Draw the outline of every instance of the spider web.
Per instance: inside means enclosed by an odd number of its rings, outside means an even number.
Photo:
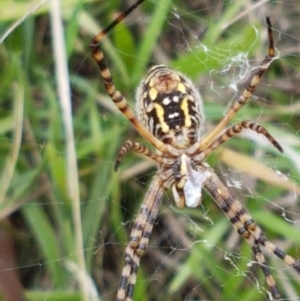
[[[0,49],[5,64],[1,74],[5,74],[1,91],[1,111],[3,119],[1,133],[3,170],[7,171],[7,163],[12,169],[11,175],[3,172],[0,191],[4,193],[1,209],[4,240],[0,254],[7,265],[0,267],[0,292],[4,293],[5,279],[17,279],[13,291],[24,290],[28,300],[83,300],[78,291],[82,282],[95,300],[114,300],[123,264],[123,255],[132,225],[155,170],[153,163],[131,154],[125,157],[118,174],[113,173],[114,160],[118,149],[126,139],[139,139],[126,120],[118,114],[104,92],[87,46],[90,37],[99,30],[97,22],[103,26],[111,21],[110,16],[116,12],[116,5],[93,2],[61,4],[65,22],[72,93],[73,117],[79,175],[84,252],[76,248],[73,220],[73,207],[67,193],[65,168],[68,155],[64,149],[64,136],[60,110],[57,100],[53,66],[54,57],[51,47],[51,30],[47,16],[40,10],[10,34]],[[263,229],[268,239],[295,258],[300,258],[299,222],[300,218],[299,194],[300,190],[299,125],[299,18],[300,6],[295,2],[266,1],[235,3],[220,1],[187,1],[183,3],[173,0],[163,27],[149,57],[138,52],[146,38],[158,1],[149,1],[128,17],[124,25],[115,29],[105,43],[105,51],[109,58],[116,84],[133,106],[134,90],[139,78],[139,69],[151,63],[165,63],[190,76],[200,90],[204,100],[207,133],[221,119],[228,106],[243,89],[267,52],[267,37],[265,16],[269,15],[273,23],[277,57],[260,83],[254,96],[233,121],[252,120],[265,126],[284,148],[284,154],[279,154],[267,141],[256,134],[245,131],[237,138],[231,140],[209,157],[208,162]],[[135,290],[135,300],[267,300],[269,290],[261,271],[255,262],[250,248],[238,235],[210,197],[205,194],[200,208],[182,210],[175,207],[171,193],[167,191],[146,252],[143,256]],[[274,256],[265,256],[284,300],[300,300],[300,276]],[[22,135],[15,165],[12,154],[16,131],[14,125],[18,104],[18,91],[23,90],[25,96]],[[10,246],[14,239],[12,262],[5,257],[5,247]],[[17,14],[9,19],[2,19],[3,28],[20,18]],[[80,253],[85,257],[86,274],[77,262]]]

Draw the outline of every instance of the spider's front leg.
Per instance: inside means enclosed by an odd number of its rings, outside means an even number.
[[[136,279],[139,266],[140,258],[144,253],[147,247],[154,223],[157,216],[162,199],[163,194],[166,189],[160,176],[156,175],[153,179],[143,202],[139,213],[134,223],[130,236],[130,241],[125,251],[125,265],[123,269],[120,283],[117,295],[116,301],[131,301],[132,299],[134,286],[136,282]]]
[[[247,242],[250,246],[257,262],[260,266],[270,289],[273,299],[278,300],[282,297],[277,287],[275,279],[273,277],[262,252],[260,246],[263,246],[266,250],[275,255],[282,260],[289,266],[293,268],[298,272],[300,272],[300,261],[288,255],[266,239],[262,231],[239,201],[234,197],[233,197],[228,189],[213,171],[211,171],[211,176],[205,184],[204,186],[211,195],[219,207],[225,214],[238,232]]]

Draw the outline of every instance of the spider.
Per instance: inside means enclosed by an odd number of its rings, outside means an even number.
[[[124,155],[130,150],[150,158],[157,163],[157,171],[150,185],[132,229],[129,243],[125,250],[125,263],[122,273],[116,299],[118,301],[129,301],[133,299],[133,293],[141,257],[146,250],[155,220],[158,214],[163,195],[168,188],[172,189],[173,194],[176,205],[181,208],[185,206],[192,207],[199,205],[203,187],[207,191],[230,221],[240,236],[244,238],[250,246],[257,262],[260,266],[265,277],[273,299],[280,299],[281,295],[279,291],[261,250],[262,247],[282,260],[289,266],[300,272],[300,261],[291,257],[267,240],[262,231],[239,201],[231,194],[229,190],[205,161],[209,154],[227,140],[237,135],[244,129],[248,129],[265,136],[275,148],[282,152],[282,148],[272,135],[262,126],[251,121],[242,121],[226,129],[226,126],[231,119],[246,103],[274,58],[275,50],[270,19],[266,18],[268,32],[269,46],[268,53],[260,65],[257,72],[253,75],[247,88],[232,103],[224,117],[210,133],[202,137],[204,119],[201,95],[191,81],[183,74],[164,65],[154,65],[148,72],[137,88],[136,97],[136,105],[137,117],[130,108],[124,96],[116,88],[105,57],[101,47],[101,42],[110,31],[145,0],[138,0],[118,17],[109,25],[92,39],[90,46],[95,60],[98,64],[105,89],[117,107],[132,124],[139,134],[155,148],[155,153],[140,143],[129,140],[122,146],[116,160],[115,169],[116,171]]]

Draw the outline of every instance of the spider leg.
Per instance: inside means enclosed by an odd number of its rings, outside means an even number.
[[[283,261],[289,266],[293,268],[298,272],[300,272],[300,261],[295,259],[281,250],[273,244],[267,240],[259,226],[254,223],[254,229],[249,229],[250,232],[255,239],[255,244],[251,248],[255,255],[257,261],[260,265],[271,291],[272,295],[275,299],[280,299],[280,293],[277,288],[275,280],[271,274],[264,257],[260,249],[259,245],[263,246],[266,250],[275,255]]]
[[[117,25],[131,12],[140,4],[146,0],[139,0],[130,7],[123,13],[120,15],[109,25],[93,38],[90,44],[90,47],[93,53],[93,56],[98,65],[104,86],[107,92],[117,107],[126,117],[133,125],[140,134],[143,137],[147,140],[160,151],[166,151],[167,147],[164,143],[156,138],[152,133],[148,131],[135,115],[131,108],[130,108],[126,99],[116,88],[110,71],[103,52],[101,48],[101,43],[105,36]]]
[[[265,238],[261,230],[257,225],[254,231],[251,230],[255,236],[258,243],[264,247],[271,253],[272,253],[283,261],[289,266],[293,268],[300,273],[300,261],[295,259],[281,250],[272,243]]]
[[[237,112],[245,105],[249,98],[254,92],[255,89],[264,73],[266,72],[273,59],[275,55],[275,51],[273,38],[272,27],[269,17],[267,17],[266,20],[268,26],[268,30],[269,48],[268,53],[265,58],[262,62],[260,66],[258,71],[253,76],[248,86],[238,98],[234,100],[231,106],[222,120],[218,124],[212,132],[205,137],[201,142],[202,149],[209,145],[222,130]]]
[[[136,281],[140,258],[144,253],[147,247],[154,223],[157,216],[162,199],[163,194],[166,188],[164,187],[162,179],[157,174],[153,179],[144,200],[139,213],[133,226],[130,237],[130,241],[125,251],[125,265],[123,269],[120,284],[118,289],[116,301],[132,301],[133,292]]]
[[[261,134],[265,136],[273,145],[276,148],[281,152],[283,152],[283,150],[281,146],[271,134],[262,126],[258,124],[251,121],[243,121],[239,123],[234,125],[229,128],[221,135],[209,145],[202,151],[199,153],[200,157],[198,159],[196,154],[195,157],[196,164],[197,162],[198,161],[202,161],[212,152],[222,144],[233,137],[237,135],[244,129],[249,129],[259,134]]]
[[[126,297],[125,301],[131,301],[133,300],[133,296],[134,288],[136,282],[138,270],[140,260],[141,256],[135,253],[134,255],[133,253],[133,260],[134,264],[131,270],[131,273],[128,279],[128,285],[127,290]]]
[[[117,171],[120,164],[123,158],[129,151],[131,149],[135,152],[143,155],[153,160],[157,163],[162,163],[163,161],[162,157],[152,152],[143,145],[141,143],[129,140],[127,140],[121,148],[118,153],[118,155],[115,163],[114,170]]]
[[[274,278],[271,274],[270,270],[268,266],[264,256],[259,246],[258,242],[255,241],[251,246],[250,238],[246,240],[248,241],[248,242],[251,247],[252,251],[254,254],[256,260],[260,266],[265,277],[268,285],[271,291],[272,297],[275,299],[280,299],[281,295],[277,287],[276,282]]]
[[[127,298],[128,294],[132,296],[133,292],[131,294],[130,291],[133,290],[133,286],[130,284],[129,280],[132,274],[137,273],[140,259],[139,255],[138,258],[135,253],[135,249],[128,245],[125,250],[125,264],[123,268],[117,294],[116,301],[123,301],[127,300]]]
[[[252,250],[258,263],[261,267],[271,291],[273,299],[280,299],[280,294],[275,281],[267,265],[263,254],[260,249],[259,245],[263,246],[271,253],[278,257],[291,267],[300,272],[300,262],[296,260],[278,248],[266,239],[261,229],[255,223],[252,218],[238,200],[232,196],[229,190],[212,170],[210,170],[212,176],[205,182],[204,186],[211,195],[217,204],[227,217],[241,236],[246,239]]]

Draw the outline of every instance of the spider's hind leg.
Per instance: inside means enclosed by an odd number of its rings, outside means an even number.
[[[207,135],[201,142],[201,148],[205,148],[207,145],[211,144],[232,118],[247,102],[254,92],[255,88],[256,88],[265,72],[267,71],[275,56],[275,50],[273,36],[272,27],[271,22],[269,17],[266,18],[267,25],[269,45],[268,52],[261,64],[258,68],[258,70],[252,77],[249,84],[246,88],[233,102],[223,118],[214,129],[214,130]]]

